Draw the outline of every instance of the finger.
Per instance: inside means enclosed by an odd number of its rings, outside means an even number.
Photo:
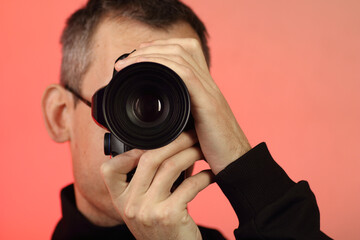
[[[184,171],[189,168],[198,160],[203,159],[203,155],[199,147],[192,147],[182,151],[171,157],[162,163],[158,170],[150,187],[148,191],[148,194],[157,198],[161,200],[167,198],[170,194],[171,189],[173,185],[176,180],[180,175],[182,171]]]
[[[132,54],[131,57],[134,57],[144,55],[158,54],[167,55],[171,55],[173,59],[178,60],[177,62],[181,63],[185,62],[197,69],[198,69],[202,71],[204,70],[200,68],[200,66],[195,60],[191,52],[186,51],[183,46],[179,44],[174,44],[158,45],[154,44],[156,45],[150,45],[146,47],[142,47]]]
[[[179,64],[180,66],[184,66],[192,70],[192,71],[196,77],[208,91],[212,89],[218,89],[210,74],[208,69],[206,65],[205,68],[201,68],[199,64],[195,61],[193,57],[183,50],[182,46],[178,45],[154,45],[156,46],[151,46],[147,48],[140,49],[131,55],[131,58],[135,58],[133,62],[157,61],[153,58],[164,58]],[[124,62],[119,62],[115,65],[115,69],[120,70],[121,65],[124,65]],[[128,60],[130,61],[130,57]]]
[[[170,201],[178,202],[181,206],[188,203],[195,198],[196,195],[201,191],[214,182],[214,178],[215,176],[212,172],[211,170],[204,170],[199,173],[184,180],[185,181],[181,184],[179,186],[169,198]]]
[[[194,38],[171,38],[173,39],[169,39],[157,40],[141,44],[139,48],[146,47],[156,45],[166,45],[170,44],[177,45],[175,44],[180,45],[188,52],[194,57],[194,59],[204,66],[207,66],[207,64],[203,51],[202,47],[198,39]]]
[[[177,54],[173,51],[172,46],[166,45],[168,46],[155,46],[143,49],[138,50],[132,54],[128,58],[118,61],[115,65],[115,70],[118,71],[132,64],[142,62],[156,62],[166,66],[170,68],[176,72],[185,82],[185,77],[191,77],[190,72],[186,71],[191,69],[191,72],[196,78],[206,89],[211,91],[218,88],[217,86],[211,77],[208,68],[204,69],[200,68],[194,59],[185,52],[182,54]],[[174,69],[174,63],[176,63],[185,70],[179,72],[179,68]],[[161,59],[167,59],[167,62],[161,61]],[[182,72],[187,73],[187,75],[182,75],[181,76]],[[174,48],[182,48],[181,46]]]
[[[147,191],[160,165],[167,159],[181,151],[188,148],[193,146],[198,140],[194,129],[189,131],[181,133],[179,137],[169,144],[163,147],[156,149],[147,151],[140,157],[137,169],[132,179],[129,184],[133,190],[141,194]]]
[[[144,151],[142,150],[134,149],[129,151],[112,158],[102,164],[101,169],[101,173],[103,177],[105,183],[110,193],[117,196],[120,194],[127,185],[126,178],[126,174],[136,167],[140,158]],[[119,193],[120,189],[122,191]]]
[[[132,64],[140,62],[146,62],[151,61],[150,58],[161,58],[168,59],[169,63],[170,61],[180,65],[187,66],[192,68],[194,73],[198,73],[195,69],[201,70],[191,56],[188,56],[188,54],[176,54],[175,51],[182,51],[180,50],[173,50],[171,46],[156,46],[152,47],[137,50],[137,51],[127,58],[116,62],[115,66],[115,70],[118,71]],[[152,60],[152,62],[157,62],[156,60]],[[181,48],[181,46],[174,48]],[[170,68],[172,66],[166,65]]]

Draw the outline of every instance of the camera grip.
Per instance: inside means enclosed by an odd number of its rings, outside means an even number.
[[[126,145],[120,141],[110,133],[105,133],[104,138],[104,151],[105,155],[109,155],[112,157],[114,157],[118,155],[127,151],[131,150],[132,148]],[[127,182],[130,182],[136,170],[136,168],[133,169],[133,170],[128,173],[127,174]]]
[[[105,133],[104,138],[104,151],[105,155],[111,155],[111,157],[114,157],[120,154],[130,150],[133,149],[133,148],[123,143],[110,133]],[[171,191],[174,191],[182,182],[186,177],[185,171],[183,171],[173,185]],[[127,172],[127,177],[126,182],[130,182],[134,174],[135,174],[136,168],[135,168],[128,173]]]

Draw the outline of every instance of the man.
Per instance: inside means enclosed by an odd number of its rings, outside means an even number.
[[[51,137],[58,142],[69,141],[72,156],[74,184],[62,190],[63,217],[54,232],[53,239],[116,239],[120,238],[153,239],[223,239],[219,232],[197,226],[187,212],[187,204],[203,189],[215,180],[229,199],[239,218],[240,226],[235,231],[236,238],[307,239],[328,239],[319,229],[319,214],[315,199],[306,182],[294,183],[272,159],[264,143],[252,149],[225,100],[209,73],[209,56],[204,25],[189,8],[176,0],[111,0],[107,1],[90,0],[86,6],[72,14],[62,35],[63,55],[61,74],[61,85],[50,85],[45,91],[42,104],[46,126]],[[89,101],[98,89],[108,84],[114,67],[118,71],[134,63],[146,61],[160,63],[174,70],[183,80],[189,89],[192,113],[195,121],[195,130],[182,133],[176,140],[164,147],[147,151],[135,149],[110,159],[103,154],[103,136],[106,131],[95,124],[91,116],[91,109],[78,100]],[[206,159],[211,169],[189,177],[174,191],[170,190],[174,182],[183,170],[191,171],[192,164],[199,159]],[[136,167],[136,171],[131,181],[126,183],[126,174]],[[127,58],[114,63],[119,56],[134,50]]]

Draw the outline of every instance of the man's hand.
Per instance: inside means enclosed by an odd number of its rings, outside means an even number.
[[[160,40],[142,44],[138,49],[127,58],[116,63],[115,68],[118,71],[127,66],[137,62],[156,62],[167,66],[173,70],[183,79],[189,90],[191,101],[191,109],[195,124],[195,131],[182,133],[176,140],[161,148],[147,151],[133,150],[115,157],[104,163],[102,167],[102,173],[114,205],[123,220],[137,239],[201,239],[200,231],[187,212],[187,205],[198,193],[212,182],[212,177],[250,149],[248,142],[225,99],[211,77],[199,42],[194,39],[170,39],[168,40]],[[182,171],[192,166],[195,161],[205,158],[213,171],[204,171],[188,178],[172,193],[171,189],[173,184]],[[125,183],[126,173],[137,165],[137,169],[130,183]],[[201,148],[193,146],[199,141]]]
[[[147,61],[160,63],[174,70],[183,80],[187,86],[191,97],[191,111],[195,121],[196,132],[200,143],[201,149],[214,174],[217,174],[232,162],[250,150],[250,146],[246,138],[238,124],[227,102],[210,75],[208,67],[198,40],[197,39],[179,39],[159,40],[142,44],[137,50],[124,60],[118,61],[115,67],[117,71],[133,63]]]
[[[102,172],[104,180],[112,199],[113,203],[119,214],[130,230],[137,239],[201,239],[201,235],[197,226],[189,215],[187,209],[187,203],[191,201],[197,194],[211,183],[214,175],[211,171],[203,171],[193,176],[189,177],[176,188],[174,192],[170,192],[173,184],[179,176],[181,172],[191,167],[194,162],[203,158],[202,151],[193,145],[197,142],[195,131],[183,132],[178,138],[166,146],[158,149],[146,151],[142,153],[137,150],[132,150],[127,153],[119,155],[109,160],[102,165]],[[127,168],[137,163],[137,169],[130,183],[126,183],[126,172],[132,170]]]

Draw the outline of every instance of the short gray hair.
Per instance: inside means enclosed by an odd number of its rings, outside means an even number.
[[[210,55],[207,40],[208,34],[204,24],[190,8],[178,0],[89,0],[87,4],[72,14],[69,18],[61,37],[62,51],[62,58],[60,78],[60,82],[63,86],[67,86],[79,93],[81,92],[81,88],[83,77],[91,65],[91,47],[93,36],[98,26],[106,17],[117,18],[123,17],[139,21],[152,27],[165,29],[175,23],[182,21],[190,24],[198,35],[206,60],[210,66]]]

